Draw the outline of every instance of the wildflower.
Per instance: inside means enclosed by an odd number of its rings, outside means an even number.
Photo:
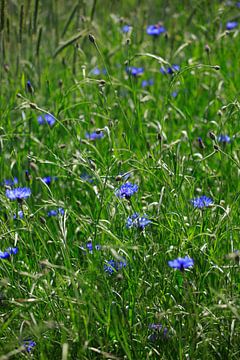
[[[18,179],[15,177],[12,179],[4,179],[2,183],[2,185],[9,186],[13,186],[17,184],[18,183]]]
[[[128,217],[127,220],[126,227],[128,228],[135,227],[141,229],[139,230],[143,230],[147,225],[151,223],[151,222],[147,217],[146,215],[140,217],[138,213],[134,213],[133,215]]]
[[[104,271],[111,275],[115,272],[116,272],[127,266],[127,264],[125,260],[123,261],[108,260],[106,264],[104,264]]]
[[[53,180],[57,180],[59,178],[55,177],[47,176],[48,177],[44,177],[41,179],[45,184],[50,185],[51,184]]]
[[[160,336],[161,335],[165,338],[167,337],[168,329],[165,327],[160,323],[151,323],[153,324],[149,324],[149,330],[153,330],[153,332],[150,336],[149,334],[148,340],[152,341],[153,342],[157,340]]]
[[[228,23],[227,21],[226,28],[228,30],[232,30],[238,26],[238,22],[234,21],[229,21]]]
[[[18,248],[16,247],[10,247],[8,248],[4,251],[0,251],[0,258],[5,259],[10,258],[11,255],[16,255],[18,252]]]
[[[178,94],[178,92],[177,91],[173,91],[171,94],[173,98],[176,98]]]
[[[86,245],[87,250],[88,248],[89,253],[91,253],[92,255],[93,251],[93,246],[92,241],[88,241]],[[96,246],[95,244],[95,249],[99,251],[100,249],[101,251],[101,245],[97,244]]]
[[[52,115],[48,114],[44,114],[43,116],[39,116],[37,120],[38,120],[39,125],[42,125],[47,124],[51,127],[53,126],[55,122],[55,118]]]
[[[161,24],[158,24],[154,25],[149,25],[146,30],[147,34],[153,36],[158,36],[163,33],[167,31],[166,30]]]
[[[85,136],[88,140],[94,141],[98,139],[100,139],[104,137],[104,133],[102,131],[98,132],[94,131],[96,132],[89,133],[86,133]]]
[[[97,67],[93,68],[90,72],[90,75],[93,75],[98,76],[102,74],[106,75],[104,74],[106,74],[106,69],[102,69],[102,70]]]
[[[141,84],[141,85],[143,88],[149,86],[153,85],[154,83],[155,82],[151,79],[149,80],[143,80]]]
[[[138,191],[138,185],[134,184],[130,183],[132,182],[128,182],[124,184],[118,189],[117,189],[115,193],[117,197],[123,198],[130,199],[130,198],[134,193]]]
[[[176,269],[178,269],[182,271],[186,268],[192,267],[194,264],[194,260],[186,256],[185,258],[178,258],[171,261],[168,261],[168,265],[173,268]]]
[[[203,196],[197,197],[191,200],[191,202],[195,208],[202,208],[207,207],[213,204],[213,200],[210,198],[204,195]]]
[[[220,142],[224,144],[230,143],[231,142],[231,138],[227,135],[222,135],[222,134],[218,136],[218,142]]]
[[[23,345],[25,349],[29,354],[36,345],[36,342],[30,339],[25,340],[23,341]]]
[[[80,178],[84,181],[91,183],[93,183],[93,180],[91,176],[86,173],[82,173],[80,176]]]
[[[130,32],[131,28],[132,27],[128,25],[124,25],[121,30],[122,30],[123,33],[127,33]]]
[[[64,215],[65,212],[63,208],[59,208],[56,210],[51,210],[47,213],[48,217],[57,216],[58,214],[60,215]]]
[[[19,210],[16,215],[15,213],[13,216],[14,221],[16,219],[22,219],[24,216],[24,214],[22,210]]]
[[[24,199],[30,196],[31,195],[31,191],[30,188],[25,187],[23,188],[16,188],[9,190],[8,188],[6,191],[6,196],[11,200],[17,200],[19,201]]]
[[[132,67],[130,66],[126,68],[126,72],[130,75],[135,76],[133,77],[141,76],[144,72],[144,68],[140,67]]]
[[[175,64],[173,65],[170,67],[169,67],[166,69],[163,67],[160,68],[160,72],[163,74],[167,74],[172,75],[176,72],[180,70],[180,66]]]

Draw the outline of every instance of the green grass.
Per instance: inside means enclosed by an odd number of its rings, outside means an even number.
[[[239,249],[239,173],[240,167],[239,134],[240,107],[239,98],[239,60],[240,56],[239,35],[240,26],[226,33],[226,21],[238,21],[240,13],[235,1],[170,1],[88,1],[36,0],[0,1],[0,80],[0,150],[1,182],[18,177],[18,186],[31,187],[32,195],[21,204],[7,199],[5,185],[0,186],[0,251],[17,245],[19,252],[8,260],[0,259],[0,360],[31,358],[37,359],[165,359],[225,359],[240,359],[240,290],[239,259],[230,259],[226,255]],[[126,218],[136,212],[147,215],[152,222],[144,231],[126,228]],[[116,197],[115,191],[126,182],[124,174],[130,174],[129,181],[140,186],[130,201]],[[194,266],[183,272],[169,268],[168,261],[185,255],[194,259]],[[189,200],[201,195],[212,197],[214,205],[203,210],[195,209]],[[155,39],[146,34],[146,26],[162,21],[168,32]],[[104,271],[105,261],[126,259],[127,266],[111,275]],[[53,127],[38,124],[37,117],[45,113],[51,113],[57,121]],[[180,71],[171,76],[162,74],[159,68],[165,64],[180,64]],[[125,69],[130,66],[144,67],[144,74],[137,78],[128,76]],[[105,137],[94,142],[87,140],[85,134],[101,128]],[[37,343],[30,355],[22,349],[23,339],[32,339]],[[210,130],[217,137],[221,134],[229,135],[232,141],[225,145],[209,137]],[[48,217],[47,212],[60,207],[65,209],[65,216]],[[83,251],[88,241],[101,245],[101,250]],[[41,180],[45,175],[59,178],[48,186]],[[130,34],[123,34],[121,28],[125,23],[133,26]],[[151,323],[162,324],[163,330],[155,331],[148,328]],[[141,87],[142,80],[154,79],[154,84],[146,88]],[[21,206],[24,212],[23,219],[12,219]],[[96,67],[107,72],[97,76],[90,71]],[[35,91],[29,92],[26,85],[29,79]],[[88,174],[94,182],[85,181],[81,174]],[[27,169],[31,174],[30,180],[24,175]],[[89,33],[94,36],[95,42],[89,41]],[[203,150],[198,141],[199,136],[204,144]],[[166,338],[163,329],[168,329]]]

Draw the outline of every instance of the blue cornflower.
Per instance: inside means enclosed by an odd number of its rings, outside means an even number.
[[[110,260],[105,264],[104,265],[104,271],[110,274],[111,275],[115,272],[116,272],[127,266],[127,265],[126,261],[120,261]]]
[[[134,67],[130,66],[126,68],[126,72],[130,75],[135,76],[133,77],[141,76],[144,72],[144,68],[142,67]]]
[[[51,184],[53,180],[57,180],[59,178],[55,177],[48,176],[44,177],[43,176],[42,180],[45,184],[50,185]]]
[[[125,33],[126,33],[130,32],[131,28],[131,26],[129,25],[124,25],[122,28],[122,32]]]
[[[101,245],[98,244],[94,246],[96,247],[93,248],[93,246],[92,241],[88,241],[86,245],[87,250],[88,248],[89,253],[93,254],[91,253],[93,253],[93,249],[95,248],[95,249],[99,251],[100,249],[101,251]]]
[[[218,142],[220,142],[224,144],[229,143],[231,142],[231,138],[227,135],[224,135],[222,134],[218,136]]]
[[[124,184],[118,189],[117,189],[115,193],[117,197],[123,198],[130,199],[130,198],[134,193],[138,191],[138,185],[134,184],[130,183],[132,182],[128,182]]]
[[[147,225],[151,223],[151,222],[147,217],[146,215],[140,217],[138,213],[134,213],[134,214],[128,217],[127,220],[126,227],[128,228],[135,227],[141,229],[139,230],[143,230]]]
[[[8,188],[6,191],[6,196],[11,200],[17,200],[19,201],[24,199],[30,196],[31,195],[31,191],[30,188],[25,187],[23,188],[16,188],[9,190]]]
[[[88,140],[94,141],[98,139],[100,139],[104,137],[104,133],[101,131],[99,132],[86,133],[85,136]]]
[[[51,127],[53,126],[55,122],[55,118],[51,115],[49,114],[45,114],[42,116],[41,114],[37,119],[39,124],[42,125],[47,124]]]
[[[11,186],[13,186],[17,184],[18,182],[18,178],[14,177],[12,181],[12,179],[7,179],[3,180],[2,185]]]
[[[171,261],[168,261],[168,265],[173,268],[176,269],[183,271],[185,269],[193,266],[194,264],[194,263],[193,259],[192,259],[187,256],[184,258],[178,258]]]
[[[175,64],[173,65],[170,67],[169,67],[166,69],[163,67],[160,68],[160,72],[163,74],[167,74],[172,75],[176,72],[180,70],[180,66]]]
[[[173,91],[171,94],[173,98],[176,98],[178,94],[178,92],[177,91]]]
[[[204,195],[203,196],[197,197],[191,200],[191,202],[195,208],[202,208],[207,207],[213,204],[213,200],[210,198]]]
[[[30,339],[26,340],[24,340],[23,343],[23,345],[28,353],[30,353],[35,346],[36,346],[36,342]]]
[[[96,67],[90,71],[90,74],[96,75],[97,76],[101,74],[101,70],[98,68]]]
[[[143,88],[149,86],[153,85],[154,83],[155,82],[151,79],[149,80],[143,80],[141,84],[141,85]]]
[[[146,30],[147,34],[153,36],[158,36],[163,33],[167,31],[166,30],[161,24],[158,24],[154,25],[149,25]]]
[[[80,178],[84,181],[91,183],[93,183],[94,179],[93,181],[92,175],[91,177],[90,175],[86,173],[82,173],[80,176]]]
[[[238,22],[234,21],[229,21],[228,23],[227,21],[226,28],[227,30],[231,30],[237,27],[238,26]]]
[[[152,323],[153,324],[149,324],[149,329],[154,331],[150,336],[149,334],[148,339],[153,342],[157,340],[162,334],[163,338],[166,338],[168,333],[168,329],[161,324],[159,323],[156,324]]]
[[[56,216],[59,214],[60,215],[64,215],[65,212],[63,208],[59,208],[55,210],[50,210],[47,214],[49,217]]]
[[[24,214],[22,210],[20,210],[17,212],[18,213],[13,215],[13,219],[22,219],[24,216]]]
[[[5,259],[9,258],[12,255],[16,255],[18,252],[18,248],[16,247],[10,247],[8,248],[4,251],[0,251],[0,258]]]

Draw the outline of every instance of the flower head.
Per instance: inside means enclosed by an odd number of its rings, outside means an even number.
[[[173,268],[178,269],[182,271],[186,268],[192,267],[194,264],[194,260],[186,256],[185,258],[178,258],[171,261],[168,261],[168,265]]]
[[[238,22],[234,21],[229,21],[228,23],[227,21],[226,28],[228,30],[232,30],[238,26]]]
[[[225,144],[226,144],[231,142],[231,138],[227,135],[224,135],[222,134],[218,136],[218,142]]]
[[[10,247],[8,248],[4,251],[0,251],[0,258],[5,259],[10,258],[11,255],[16,255],[18,252],[18,248],[16,247]]]
[[[91,253],[92,255],[93,251],[94,248],[99,251],[100,249],[101,251],[101,245],[98,244],[93,247],[92,241],[88,241],[86,245],[86,247],[90,254]]]
[[[88,140],[94,141],[98,139],[100,139],[104,137],[104,133],[101,131],[99,132],[86,133],[85,136]]]
[[[166,69],[163,67],[160,68],[160,72],[163,74],[167,74],[172,75],[176,72],[180,70],[180,66],[175,64],[173,65],[170,67],[169,67]]]
[[[14,221],[16,219],[22,219],[24,216],[24,214],[22,210],[19,210],[16,215],[15,213],[13,216]]]
[[[23,341],[23,345],[25,349],[29,354],[36,345],[36,342],[30,339],[25,340]]]
[[[57,180],[59,178],[55,177],[48,176],[44,177],[41,179],[45,184],[50,185],[51,184],[53,180]]]
[[[55,210],[51,210],[47,213],[48,217],[57,216],[58,214],[60,215],[64,215],[65,212],[63,208],[59,208]]]
[[[128,182],[124,184],[118,189],[117,189],[115,193],[117,197],[123,198],[130,199],[130,198],[134,193],[138,191],[138,185],[134,184],[130,183],[132,182]]]
[[[130,75],[134,76],[135,77],[141,76],[144,72],[144,68],[142,67],[134,67],[130,66],[126,68],[126,72]]]
[[[40,115],[37,120],[39,121],[37,122],[41,125],[47,124],[51,127],[53,126],[55,122],[55,118],[51,115],[49,114],[45,114],[42,116]]]
[[[122,32],[125,33],[126,33],[130,32],[131,28],[132,27],[128,25],[124,25],[122,28]]]
[[[2,183],[2,185],[11,186],[13,186],[17,184],[18,183],[18,179],[15,177],[12,179],[4,179]]]
[[[30,188],[25,187],[23,188],[16,188],[9,190],[8,188],[6,191],[6,196],[11,200],[17,200],[19,201],[24,199],[30,196],[31,195],[31,191]]]
[[[202,208],[207,207],[213,204],[213,200],[210,198],[204,195],[203,196],[197,197],[191,200],[191,202],[195,208]]]
[[[153,85],[154,83],[153,79],[149,79],[151,80],[143,80],[141,84],[141,85],[143,88],[146,87]]]
[[[135,227],[141,229],[139,230],[143,230],[147,225],[151,223],[151,222],[147,217],[147,215],[139,216],[139,214],[138,213],[134,213],[134,214],[128,217],[127,220],[126,227],[128,228]]]
[[[104,264],[104,271],[111,275],[115,272],[116,272],[127,266],[127,264],[125,260],[124,261],[120,261],[112,260],[112,259],[108,261]]]
[[[158,36],[163,33],[167,31],[166,30],[161,24],[158,24],[154,25],[149,25],[146,30],[147,34],[153,36]]]

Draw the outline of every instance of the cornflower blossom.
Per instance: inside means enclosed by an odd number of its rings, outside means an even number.
[[[154,342],[162,335],[163,338],[167,338],[168,330],[166,327],[162,327],[164,326],[160,323],[151,323],[153,324],[149,324],[149,330],[152,330],[153,332],[152,334],[148,336],[148,340]]]
[[[63,208],[59,208],[55,210],[51,210],[47,213],[48,217],[57,216],[58,214],[60,215],[64,215],[65,212]]]
[[[143,80],[141,84],[141,85],[143,88],[146,87],[153,85],[154,83],[153,79],[149,79],[151,80]]]
[[[6,191],[6,196],[11,200],[16,200],[20,201],[30,196],[31,195],[31,191],[30,188],[24,187],[22,188],[18,187],[20,188],[16,188],[9,190],[8,188]]]
[[[238,26],[238,22],[234,21],[230,21],[226,23],[226,29],[228,30],[232,30]]]
[[[0,251],[0,258],[2,259],[6,259],[10,258],[11,255],[16,255],[18,252],[18,248],[16,247],[10,247],[8,248],[4,251]]]
[[[213,200],[210,198],[204,195],[203,196],[197,197],[191,200],[192,205],[193,203],[194,208],[198,208],[202,209],[203,208],[208,207],[213,204]]]
[[[88,133],[86,133],[85,136],[88,140],[94,141],[98,139],[102,139],[104,137],[104,133],[102,131],[98,132],[94,131],[96,132]]]
[[[163,33],[166,32],[165,26],[164,28],[161,24],[156,24],[154,25],[149,25],[146,30],[147,34],[153,36],[158,36]]]
[[[126,72],[130,75],[134,76],[135,77],[141,76],[144,72],[144,68],[142,67],[134,67],[130,66],[126,68]]]
[[[115,272],[116,272],[127,266],[127,264],[125,260],[124,261],[120,261],[112,260],[112,259],[108,261],[104,264],[104,271],[111,275]]]
[[[132,195],[138,191],[138,185],[134,184],[130,183],[132,182],[128,182],[124,184],[118,189],[117,189],[115,193],[117,197],[123,198],[130,199]]]
[[[166,69],[163,67],[160,68],[160,72],[163,74],[167,74],[172,75],[176,72],[180,70],[180,66],[175,64],[173,65],[170,67],[169,67]]]
[[[46,184],[49,185],[53,182],[52,181],[59,179],[56,177],[47,176],[45,178],[44,176],[41,180]]]
[[[221,134],[220,136],[219,134],[217,141],[218,139],[218,142],[225,144],[226,144],[231,142],[231,138],[227,135],[225,135]]]
[[[37,118],[39,125],[41,125],[48,124],[51,128],[54,125],[56,120],[55,119],[52,115],[48,114],[43,114],[45,115],[41,115]]]
[[[171,261],[168,261],[168,265],[173,268],[176,269],[181,270],[179,271],[184,271],[184,269],[191,267],[195,264],[194,263],[193,259],[192,259],[187,256],[184,258],[178,258]]]
[[[129,25],[124,25],[121,30],[122,30],[123,33],[129,33],[131,29],[131,26]]]
[[[88,241],[86,245],[86,247],[90,254],[92,254],[94,249],[94,248],[99,251],[100,249],[101,251],[101,245],[97,244],[93,247],[92,241]]]
[[[17,184],[18,182],[18,178],[14,177],[13,179],[4,179],[2,183],[2,185],[9,186],[13,186]]]
[[[126,227],[128,228],[135,227],[141,229],[139,230],[143,230],[146,226],[150,224],[151,222],[147,217],[147,215],[140,216],[138,213],[134,213],[134,214],[130,216],[127,218]]]
[[[29,354],[36,345],[36,342],[30,339],[26,340],[23,340],[23,345],[25,349]]]

